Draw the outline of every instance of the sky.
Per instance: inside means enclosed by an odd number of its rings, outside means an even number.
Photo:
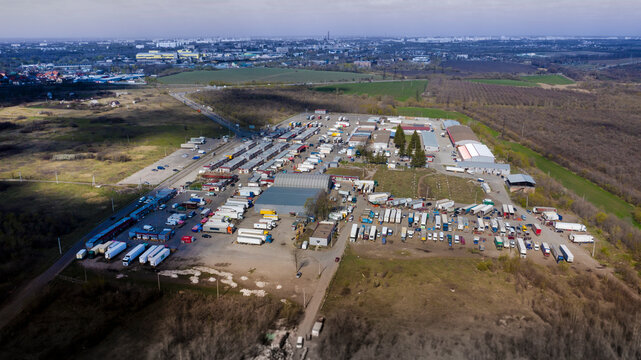
[[[126,38],[130,39],[179,37],[320,36],[329,32],[334,36],[490,36],[504,35],[617,36],[625,35],[641,36],[641,0],[315,0],[110,0],[0,0],[3,16],[0,26],[0,37],[44,39],[61,38]]]

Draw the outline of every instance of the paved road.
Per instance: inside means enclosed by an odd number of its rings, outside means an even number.
[[[101,222],[92,230],[78,241],[58,259],[55,263],[42,273],[18,290],[14,296],[9,301],[0,311],[0,329],[6,325],[20,313],[25,307],[41,290],[44,286],[52,280],[73,261],[77,252],[85,246],[84,244],[89,238],[116,221],[127,215],[137,208],[137,199],[112,215],[114,221],[110,218]],[[161,183],[147,194],[152,195],[161,189],[166,188],[181,181],[188,176],[193,176],[195,171],[207,163],[212,159],[208,156],[196,161],[187,166],[181,171],[172,175]],[[234,146],[238,145],[239,141],[230,141],[214,150],[223,151],[230,149]]]
[[[179,92],[177,93],[170,93],[171,96],[180,101],[184,104],[196,110],[200,110],[201,114],[206,116],[215,122],[235,133],[239,137],[251,137],[257,134],[256,133],[237,127],[235,124],[223,118],[214,112],[209,110],[208,108],[195,102],[185,96],[189,93],[187,92]]]

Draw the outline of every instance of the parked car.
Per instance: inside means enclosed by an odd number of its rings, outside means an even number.
[[[205,238],[211,238],[211,235],[207,234],[203,234],[202,237]]]

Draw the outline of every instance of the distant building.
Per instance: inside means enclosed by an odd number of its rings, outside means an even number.
[[[371,61],[354,61],[354,63],[353,63],[356,67],[363,68],[371,68],[372,64]]]
[[[373,132],[372,136],[373,148],[376,150],[387,150],[389,146],[390,135],[390,131],[384,130],[381,130]]]
[[[467,144],[456,147],[463,161],[473,162],[494,163],[495,158],[490,149],[486,145],[478,143],[467,143]]]
[[[261,209],[272,209],[283,215],[292,213],[297,214],[306,214],[305,204],[308,199],[316,197],[322,191],[328,191],[330,184],[330,176],[323,174],[316,174],[312,175],[306,174],[277,174],[274,179],[274,185],[264,191],[255,203],[254,210],[259,213]]]
[[[461,125],[458,121],[454,120],[444,120],[442,124],[442,129],[445,130],[450,127],[452,126]]]
[[[454,146],[458,146],[463,145],[470,143],[481,143],[477,137],[474,133],[471,128],[461,125],[455,125],[447,128],[447,132],[451,142]]]
[[[136,61],[174,61],[178,58],[177,53],[173,52],[161,52],[157,50],[150,50],[149,52],[143,53],[136,53]]]

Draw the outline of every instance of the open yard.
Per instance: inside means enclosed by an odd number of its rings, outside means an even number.
[[[26,106],[8,107],[0,110],[0,122],[5,125],[0,133],[0,178],[16,178],[21,174],[24,179],[55,180],[68,181],[91,182],[94,175],[97,183],[112,184],[132,174],[141,168],[169,154],[188,138],[194,136],[214,137],[225,132],[216,124],[167,95],[152,89],[139,90],[129,90],[126,95],[116,96],[108,94],[98,99],[98,104],[90,105],[86,102],[56,103],[36,103]],[[108,106],[111,101],[119,101],[120,107]]]
[[[405,101],[412,97],[419,97],[424,92],[427,85],[427,80],[413,80],[409,81],[390,81],[366,83],[359,83],[332,85],[323,86],[314,88],[318,91],[330,93],[355,94],[360,95],[364,94],[370,96],[383,96],[388,95],[399,101]]]
[[[459,177],[439,174],[432,170],[428,169],[416,169],[394,170],[387,169],[385,166],[380,166],[377,170],[374,176],[374,180],[378,181],[377,191],[384,192],[390,192],[396,197],[401,197],[424,198],[435,200],[447,198],[459,203],[473,203],[482,199],[484,195],[478,184],[471,180]]]
[[[370,257],[359,250],[360,245],[351,245],[344,256],[321,311],[327,318],[317,346],[320,358],[385,359],[398,358],[400,348],[404,358],[468,358],[471,353],[477,359],[516,358],[625,358],[641,351],[638,345],[622,335],[634,320],[626,312],[639,313],[638,302],[621,283],[586,272],[578,271],[554,264],[543,266],[517,258],[482,259],[477,256],[416,258],[403,251],[385,258]],[[621,356],[608,355],[616,352],[621,349]],[[598,328],[589,324],[601,323]],[[605,326],[612,331],[602,331]]]
[[[211,83],[222,84],[252,84],[289,83],[293,84],[304,83],[315,83],[345,81],[354,81],[374,79],[379,77],[371,74],[330,71],[323,71],[295,69],[273,68],[240,68],[238,69],[210,70],[187,71],[164,77],[159,78],[159,81],[164,84],[201,84],[206,85]]]
[[[530,87],[536,87],[540,84],[553,85],[567,85],[574,84],[574,81],[562,75],[551,74],[549,75],[536,75],[520,76],[518,80],[516,79],[468,79],[468,81],[479,83],[499,85]]]

